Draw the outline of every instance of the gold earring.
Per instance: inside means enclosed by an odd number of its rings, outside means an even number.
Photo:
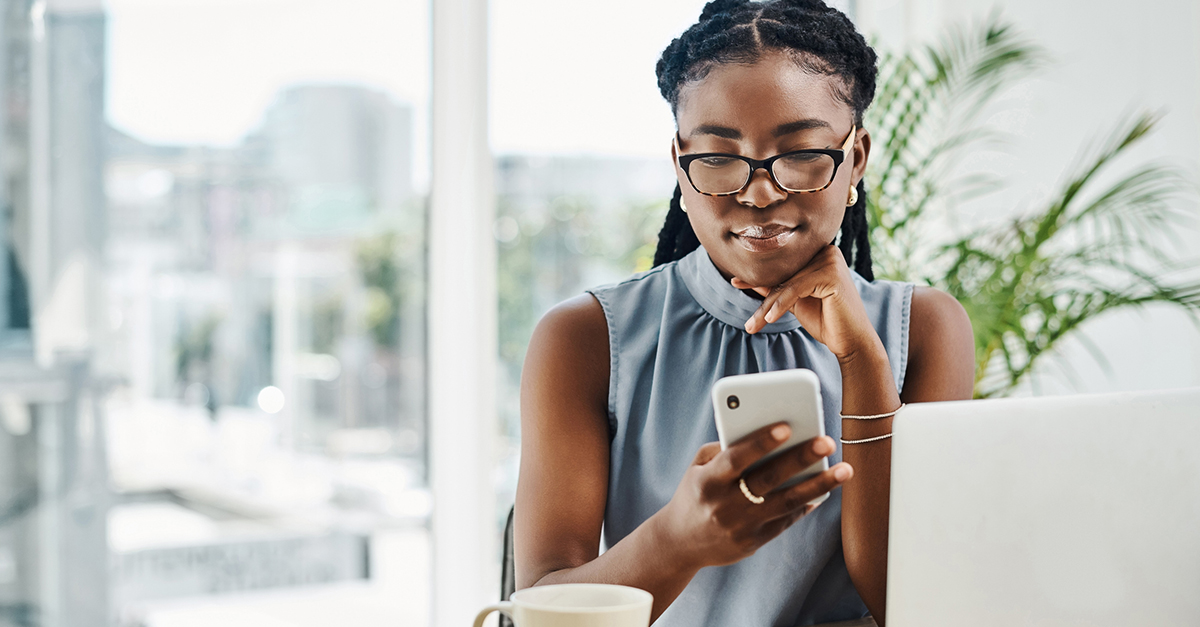
[[[858,200],[858,193],[856,187],[850,187],[848,201],[846,206],[849,207],[856,205]]]
[[[686,204],[681,196],[679,203],[681,209],[684,213],[688,213],[687,212]]]

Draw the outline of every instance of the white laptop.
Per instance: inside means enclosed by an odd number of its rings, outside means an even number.
[[[1200,388],[1172,391],[917,404],[908,407],[895,419],[892,455],[887,609],[888,627],[991,626],[1200,626]]]

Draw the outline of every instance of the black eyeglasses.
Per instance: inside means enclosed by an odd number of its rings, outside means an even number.
[[[756,160],[741,155],[722,153],[680,154],[677,132],[674,142],[680,168],[686,173],[693,188],[699,193],[712,196],[727,196],[739,193],[747,187],[755,171],[761,168],[766,169],[774,183],[780,188],[790,193],[801,193],[822,191],[831,184],[856,135],[856,125],[852,125],[852,129],[840,149],[806,149],[779,154],[763,160]]]

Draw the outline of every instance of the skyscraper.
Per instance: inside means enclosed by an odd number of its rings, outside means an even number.
[[[104,155],[104,78],[105,16],[99,0],[36,2],[19,0],[5,3],[0,16],[0,99],[3,103],[2,194],[6,211],[0,220],[0,299],[0,423],[0,606],[7,610],[0,617],[18,623],[33,620],[47,626],[105,623],[108,619],[106,514],[109,500],[98,386],[90,374],[91,356],[103,334],[101,275],[106,227],[102,178]]]
[[[289,222],[300,230],[321,230],[327,228],[343,228],[372,213],[399,208],[412,195],[412,127],[411,110],[394,102],[386,94],[358,86],[340,85],[300,85],[283,90],[265,114],[261,128],[246,141],[249,148],[262,143],[267,168],[278,176],[289,191]]]

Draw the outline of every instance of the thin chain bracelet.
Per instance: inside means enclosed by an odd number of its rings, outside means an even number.
[[[892,433],[882,435],[870,438],[854,440],[847,440],[839,438],[839,441],[843,444],[861,444],[884,440],[892,437]]]
[[[899,408],[891,412],[873,415],[850,415],[840,414],[841,419],[864,420],[873,420],[893,417],[903,409],[907,405],[903,402]]]

